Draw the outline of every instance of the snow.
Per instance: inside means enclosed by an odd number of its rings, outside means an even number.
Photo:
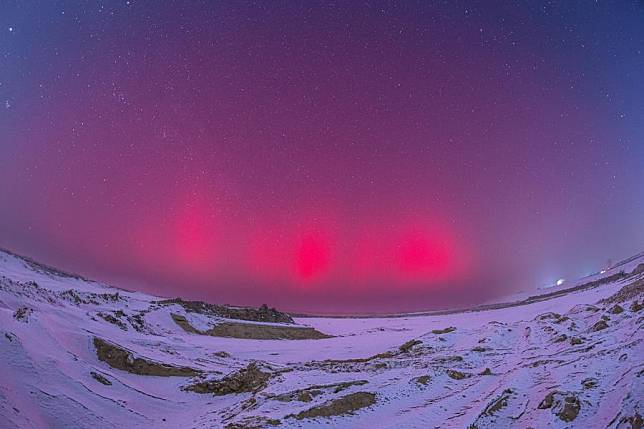
[[[296,317],[297,326],[310,326],[334,337],[314,340],[255,340],[213,337],[186,332],[173,321],[171,314],[182,314],[194,328],[203,331],[227,319],[186,311],[179,305],[159,305],[159,297],[116,289],[97,282],[57,274],[0,250],[0,428],[105,428],[118,426],[131,428],[222,427],[236,423],[268,425],[267,419],[279,419],[282,428],[361,428],[494,427],[616,427],[626,418],[642,414],[644,354],[641,313],[629,309],[631,302],[622,303],[623,313],[609,313],[610,304],[597,303],[642,277],[632,277],[524,305],[477,311],[364,318]],[[114,368],[98,359],[92,340],[96,336],[148,360],[199,369],[210,379],[218,379],[255,361],[273,376],[260,392],[216,396],[181,390],[193,381],[190,377],[167,377],[138,375]],[[355,392],[374,392],[376,404],[347,415],[299,420],[290,416]],[[540,410],[538,406],[549,392],[573,393],[582,406],[572,424],[556,416],[557,406]],[[365,379],[366,383],[335,392],[333,387],[319,387],[310,401],[279,401],[274,396],[302,389]],[[607,272],[540,292],[550,293],[601,278],[622,270],[629,272],[644,260],[642,254]],[[538,293],[531,290],[497,302],[516,302]],[[419,341],[407,353],[398,350],[402,344],[414,339]],[[594,332],[593,325],[607,317],[607,328]],[[583,388],[582,380],[597,379],[596,387]],[[105,377],[112,385],[103,385],[91,373]],[[450,370],[465,374],[463,379],[450,378]],[[414,381],[421,376],[430,376],[426,386]],[[506,404],[488,413],[497,399]],[[456,328],[449,333],[433,333],[448,327]],[[117,319],[121,325],[108,322],[106,315]],[[572,337],[582,339],[581,344],[571,344]],[[493,375],[479,375],[488,367]],[[24,316],[18,317],[20,308],[27,308]]]

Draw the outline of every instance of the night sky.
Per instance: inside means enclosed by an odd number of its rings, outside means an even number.
[[[1,0],[0,5],[0,246],[126,288],[233,304],[258,305],[264,302],[283,309],[322,312],[349,312],[417,310],[481,302],[512,290],[528,289],[597,271],[611,258],[615,261],[644,249],[644,3],[635,1],[491,2],[212,2]]]

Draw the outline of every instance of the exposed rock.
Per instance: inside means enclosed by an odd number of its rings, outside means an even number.
[[[33,311],[33,310],[27,307],[19,307],[15,312],[13,316],[15,320],[22,321],[27,321],[27,320],[29,316]]]
[[[460,380],[471,377],[471,374],[466,373],[459,371],[449,369],[451,370],[447,370],[447,375],[451,378],[455,380]]]
[[[411,339],[413,340],[408,341],[400,346],[399,350],[404,353],[410,351],[413,347],[417,345],[422,344],[422,341],[415,339]]]
[[[310,327],[298,327],[282,326],[264,325],[245,323],[226,322],[216,325],[206,332],[208,335],[222,337],[226,337],[248,339],[277,339],[296,340],[319,339],[331,338],[331,336],[318,331]]]
[[[214,352],[213,355],[214,356],[222,358],[228,358],[231,356],[228,352],[224,351],[217,351],[219,352]]]
[[[176,314],[171,314],[171,316],[176,323],[187,332],[203,335],[222,337],[248,339],[278,339],[297,340],[330,338],[330,336],[310,327],[283,326],[248,323],[226,322],[218,324],[206,331],[200,331],[193,327],[184,316]]]
[[[623,312],[624,311],[622,307],[618,304],[616,304],[607,311],[612,314],[619,314]]]
[[[480,352],[478,353],[489,351],[487,350],[491,350],[487,347],[479,346],[477,346],[472,349],[473,352]]]
[[[546,396],[540,403],[538,406],[539,409],[547,409],[551,408],[554,402],[554,396],[556,392],[551,392],[546,395]]]
[[[249,392],[257,392],[266,387],[267,383],[271,376],[271,374],[263,372],[258,368],[256,363],[252,362],[247,367],[226,376],[220,380],[207,380],[194,383],[183,388],[184,390],[202,394],[209,393],[217,396]]]
[[[116,317],[112,315],[112,314],[99,312],[97,315],[107,322],[113,324],[117,326],[121,329],[123,330],[127,330],[127,325]]]
[[[490,368],[484,368],[486,369],[479,374],[482,376],[492,375],[492,372]]]
[[[306,388],[297,390],[290,392],[277,395],[271,398],[283,402],[299,401],[302,402],[310,402],[315,397],[320,395],[325,391],[334,393],[338,393],[352,386],[357,386],[367,384],[368,380],[354,380],[351,381],[322,385],[313,385]]]
[[[95,336],[93,340],[98,359],[107,363],[114,368],[139,375],[160,376],[194,376],[201,373],[200,371],[187,367],[180,367],[154,361],[139,357],[134,357],[132,353],[120,347],[105,341]]]
[[[273,308],[270,308],[265,304],[256,309],[248,307],[233,307],[222,305],[211,304],[200,301],[185,301],[180,298],[175,298],[157,302],[162,305],[177,304],[181,305],[186,311],[193,312],[232,319],[261,322],[278,323],[294,323],[292,317],[285,313],[280,312]]]
[[[301,412],[295,415],[290,415],[286,418],[291,418],[293,417],[299,420],[307,418],[329,417],[347,414],[350,414],[360,409],[373,405],[376,401],[376,394],[369,392],[356,392],[330,401],[326,403]]]
[[[454,331],[457,329],[454,327],[446,327],[448,328],[441,329],[437,329],[430,331],[434,334],[438,334],[437,335],[449,333]]]
[[[574,346],[574,345],[578,345],[583,343],[583,339],[582,339],[578,337],[572,337],[570,340],[570,344]]]
[[[644,420],[641,415],[636,411],[635,414],[631,416],[625,416],[619,419],[619,423],[617,426],[618,428],[633,429],[641,429],[644,425]]]
[[[112,383],[105,377],[104,376],[93,371],[90,372],[90,373],[93,378],[99,382],[105,385],[112,385]]]
[[[555,343],[563,342],[567,340],[568,338],[569,337],[565,334],[562,334],[558,336],[552,341]]]
[[[635,299],[639,299],[644,293],[644,279],[640,279],[624,286],[616,293],[609,297],[600,301],[600,303],[623,303],[630,300]]]
[[[507,389],[502,392],[502,394],[487,405],[482,414],[490,416],[493,415],[501,409],[506,407],[509,399],[514,390],[510,389]]]
[[[254,416],[248,417],[243,420],[239,422],[230,423],[225,426],[225,429],[263,429],[270,426],[279,426],[282,422],[278,419],[272,419],[263,417]]]
[[[428,385],[431,379],[429,375],[421,375],[423,376],[416,377],[413,379],[412,380],[417,384],[425,386]]]
[[[591,331],[596,332],[608,328],[608,325],[605,320],[601,319],[592,326]]]
[[[581,408],[580,402],[574,393],[565,393],[554,391],[555,392],[550,392],[538,406],[539,409],[552,409],[552,411],[561,421],[571,422],[576,418]]]
[[[632,276],[638,275],[644,273],[644,263],[641,263],[636,266],[636,267],[631,273]]]
[[[587,378],[583,380],[582,381],[581,383],[584,389],[589,389],[593,388],[598,384],[598,380],[595,378]]]
[[[641,303],[637,300],[633,302],[629,308],[631,312],[639,312],[643,307],[644,309],[644,303]]]

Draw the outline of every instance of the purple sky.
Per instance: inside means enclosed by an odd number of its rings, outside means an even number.
[[[11,1],[0,3],[0,245],[55,265],[123,286],[162,294],[249,305],[268,304],[291,310],[326,312],[415,310],[480,302],[512,289],[528,288],[597,271],[607,262],[644,250],[644,7],[641,2],[529,2],[494,6],[486,2],[288,2],[273,2]]]

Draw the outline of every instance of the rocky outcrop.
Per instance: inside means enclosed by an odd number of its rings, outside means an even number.
[[[538,406],[539,409],[551,409],[554,414],[562,421],[569,422],[575,420],[581,408],[580,401],[574,393],[553,391],[549,393]]]
[[[287,416],[287,418],[295,418],[299,420],[308,418],[329,417],[350,414],[358,410],[375,404],[376,400],[376,394],[369,392],[356,392],[330,401],[321,405],[312,408],[294,415]]]
[[[257,392],[265,388],[269,379],[271,378],[271,374],[261,371],[256,363],[252,362],[247,367],[228,375],[220,380],[206,380],[196,382],[184,387],[183,390],[190,391],[202,394],[211,394],[218,396],[248,392]]]
[[[113,368],[129,372],[133,374],[151,376],[194,376],[201,373],[198,370],[187,367],[175,366],[168,364],[158,362],[140,357],[135,357],[130,351],[94,336],[93,343],[99,360],[105,362]]]
[[[224,318],[260,322],[293,324],[294,320],[287,314],[279,311],[264,304],[258,308],[242,307],[234,307],[207,303],[200,301],[186,301],[179,298],[175,298],[161,301],[157,304],[164,305],[177,304],[182,306],[186,311]]]
[[[222,337],[248,339],[278,339],[293,340],[322,339],[332,337],[310,327],[269,325],[250,323],[225,322],[216,324],[206,331],[202,331],[194,328],[184,316],[176,314],[171,314],[173,320],[183,329],[187,332],[203,335],[208,335],[218,337]]]

